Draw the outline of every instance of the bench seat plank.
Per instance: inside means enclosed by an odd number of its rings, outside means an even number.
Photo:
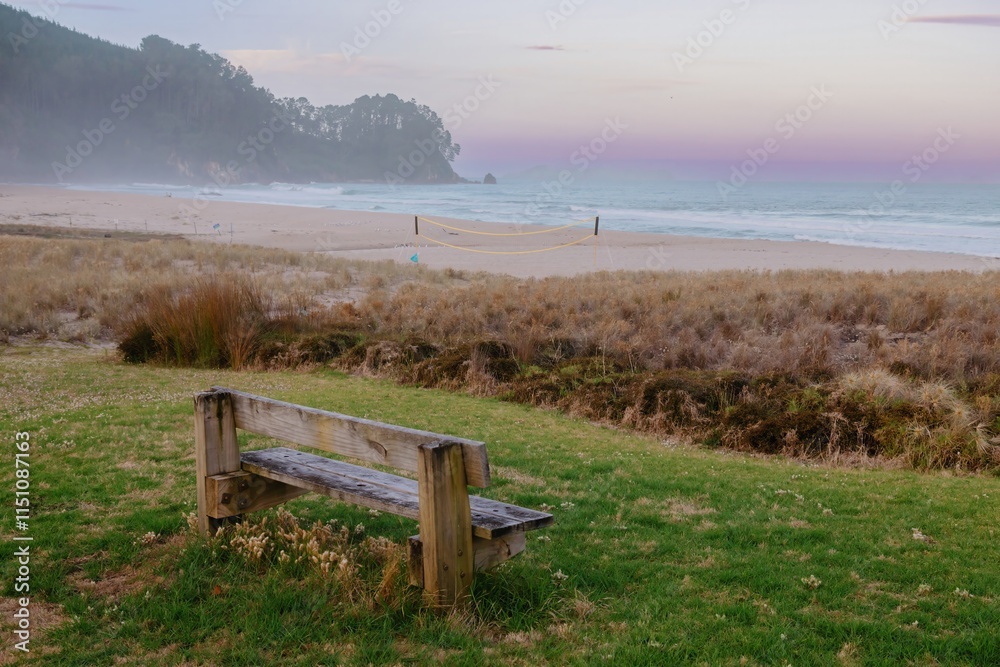
[[[287,448],[280,447],[241,453],[242,469],[254,474],[332,497],[339,500],[414,519],[419,519],[419,491],[417,481],[391,474]],[[545,527],[553,523],[553,515],[476,496],[469,496],[474,536],[491,540],[513,533]]]

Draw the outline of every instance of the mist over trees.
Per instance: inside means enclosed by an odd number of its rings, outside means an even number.
[[[316,107],[304,97],[277,99],[266,89],[256,86],[250,73],[196,44],[185,47],[155,35],[144,38],[138,49],[122,46],[76,32],[0,3],[0,179],[32,182],[158,181],[192,183],[379,181],[442,183],[461,181],[450,165],[460,151],[438,115],[428,107],[393,96],[363,96],[350,105]]]

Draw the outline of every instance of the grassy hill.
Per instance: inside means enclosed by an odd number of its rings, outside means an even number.
[[[31,433],[32,654],[15,656],[10,647],[15,573],[12,494],[2,505],[3,651],[0,663],[39,665],[305,665],[430,664],[983,665],[1000,663],[1000,574],[996,567],[1000,479],[883,469],[843,469],[683,447],[516,404],[353,377],[333,371],[246,373],[125,365],[110,350],[29,346],[0,347],[0,426],[8,443],[2,488],[14,488],[13,439],[15,432]],[[308,532],[319,530],[348,561],[330,574],[308,564],[288,565],[267,545],[258,553],[245,547],[254,537],[280,541],[276,526],[291,526],[279,515],[210,544],[193,535],[186,521],[195,501],[191,394],[215,383],[318,407],[486,441],[496,477],[488,495],[530,507],[553,507],[556,526],[532,534],[527,552],[499,570],[478,580],[472,608],[464,615],[438,619],[403,585],[400,544],[416,530],[412,522],[307,496],[287,505]],[[316,522],[339,522],[332,532],[314,528]],[[246,446],[267,446],[265,439],[251,439]]]

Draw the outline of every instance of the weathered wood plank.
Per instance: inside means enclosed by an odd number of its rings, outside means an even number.
[[[419,519],[419,497],[383,486],[372,484],[317,468],[298,464],[291,461],[272,458],[258,462],[251,455],[259,452],[248,452],[243,455],[243,469],[256,475],[306,489],[342,501],[413,519]]]
[[[413,519],[419,519],[419,486],[416,481],[387,473],[287,448],[273,448],[242,453],[243,469],[254,474],[335,497],[340,496],[324,491],[328,486],[338,492],[350,490],[352,497],[363,498],[372,497],[372,503],[357,502],[362,505]],[[515,532],[520,532],[550,525],[553,521],[553,515],[503,503],[495,500],[471,496],[470,503],[474,536],[486,539],[496,539]]]
[[[487,570],[509,560],[526,549],[526,532],[517,532],[494,540],[490,540],[476,537],[473,539],[474,567],[475,571]],[[423,546],[419,535],[409,537],[407,541],[408,549],[407,564],[409,585],[424,587],[423,570]]]
[[[490,475],[485,443],[416,430],[306,407],[222,388],[213,389],[229,393],[232,398],[238,428],[256,433],[337,454],[412,472],[418,472],[418,446],[443,440],[461,443],[467,483],[479,488],[489,487]]]
[[[212,533],[214,527],[211,518],[215,511],[215,499],[208,496],[208,487],[207,478],[211,476],[240,471],[240,461],[233,407],[230,394],[224,392],[204,392],[194,396],[195,424],[195,450],[198,517],[199,531],[205,535]]]
[[[474,566],[477,571],[489,569],[512,558],[526,549],[526,534],[522,532],[516,532],[494,540],[487,540],[480,538],[475,538],[473,543],[474,555]]]
[[[251,513],[273,507],[308,493],[307,489],[286,484],[242,471],[207,477],[207,497],[215,499],[214,510],[209,510],[209,516],[219,519]]]
[[[274,448],[243,454],[261,463],[260,457],[284,459],[302,465],[316,467],[334,474],[348,476],[377,485],[384,486],[401,491],[418,494],[418,486],[416,481],[387,473],[287,448]],[[525,508],[495,500],[470,495],[470,501],[473,512],[473,523],[476,523],[476,515],[496,516],[504,525],[515,525],[524,530],[530,530],[551,525],[553,518],[551,514]]]
[[[465,601],[474,575],[473,561],[471,517],[461,443],[443,442],[420,445],[418,474],[420,515],[419,520],[423,555],[423,581],[425,596],[429,603],[439,608],[451,608]]]
[[[485,521],[485,517],[494,516],[506,526],[511,526],[517,531],[528,531],[546,527],[554,524],[554,517],[550,514],[501,502],[496,500],[484,498],[477,496],[470,496],[470,506],[474,517],[474,523]],[[477,536],[489,539],[500,537],[507,532],[500,530],[496,530],[489,536],[476,534]]]

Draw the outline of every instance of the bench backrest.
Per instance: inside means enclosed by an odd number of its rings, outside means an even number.
[[[212,393],[229,394],[236,428],[328,452],[414,473],[418,472],[418,452],[421,445],[442,441],[461,443],[467,484],[483,489],[490,485],[490,473],[485,443],[382,423],[279,401],[220,387],[212,387]]]

